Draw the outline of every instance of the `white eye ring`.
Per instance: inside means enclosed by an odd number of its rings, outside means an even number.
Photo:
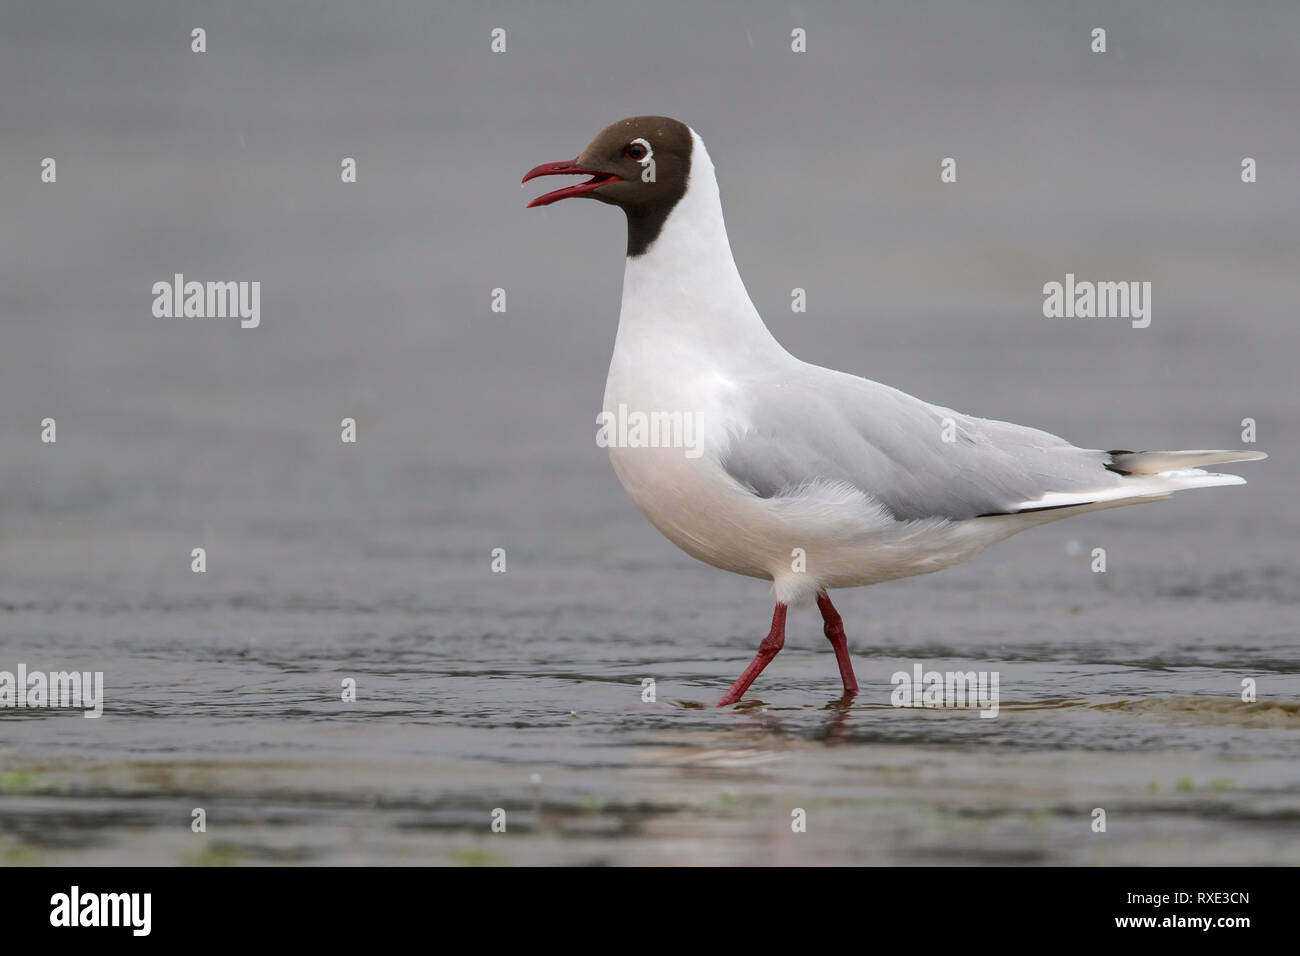
[[[641,144],[646,150],[646,154],[643,158],[636,160],[640,165],[645,166],[649,164],[653,157],[653,146],[645,139],[639,137],[631,141],[630,145]]]

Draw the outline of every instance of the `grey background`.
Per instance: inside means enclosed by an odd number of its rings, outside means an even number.
[[[154,3],[5,3],[0,54],[0,666],[105,669],[109,712],[100,722],[55,712],[0,713],[0,853],[6,861],[905,862],[1271,862],[1295,856],[1295,422],[1300,7],[1279,3],[688,4]],[[719,714],[706,709],[750,658],[770,614],[765,585],[699,566],[661,539],[626,500],[593,436],[621,296],[623,223],[608,207],[578,201],[526,212],[518,178],[536,163],[573,157],[608,122],[651,111],[678,117],[702,134],[717,165],[733,248],[755,303],[789,350],[968,412],[1031,424],[1092,447],[1238,447],[1242,417],[1255,417],[1269,462],[1240,468],[1252,484],[1050,525],[943,574],[839,595],[864,694],[850,711],[824,710],[837,687],[833,662],[811,615],[793,616],[790,643],[750,695],[770,707]],[[889,673],[916,660],[1001,668],[1004,699],[1024,702],[994,722],[886,708]],[[1064,276],[1154,283],[1153,324],[1043,318],[1041,287]],[[261,280],[263,322],[153,318],[151,285],[178,272],[197,280]],[[1077,827],[1101,794],[1133,812],[1110,845]],[[824,821],[791,843],[787,809],[818,800]],[[491,807],[524,806],[508,844],[485,833]],[[1246,675],[1269,701],[1249,714],[1229,705]],[[950,817],[974,801],[983,825],[954,833]],[[189,807],[209,808],[208,835],[189,833]],[[336,701],[346,675],[363,689],[354,708]],[[1088,52],[1091,27],[1108,29],[1109,53]],[[1093,546],[1108,548],[1110,571],[1088,573]],[[359,420],[359,444],[338,441],[343,416]],[[1241,157],[1258,159],[1260,182],[1240,183]],[[640,679],[658,680],[660,704],[641,704]],[[340,183],[341,157],[358,159],[359,183]],[[958,183],[938,183],[942,157],[957,158]],[[209,573],[191,574],[189,551],[207,547]],[[509,573],[488,573],[493,547],[507,549]],[[191,27],[207,29],[208,53],[189,52]],[[38,441],[43,417],[58,420],[58,444]],[[58,160],[58,184],[40,183],[42,157]],[[489,53],[489,30],[507,29],[507,53]],[[808,290],[808,313],[789,311],[792,287]],[[789,52],[794,26],[808,30],[808,53]],[[493,287],[509,294],[505,315],[488,310]]]

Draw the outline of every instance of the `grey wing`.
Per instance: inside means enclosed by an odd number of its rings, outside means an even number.
[[[719,460],[728,474],[759,497],[795,494],[799,487],[818,481],[847,482],[887,508],[899,521],[940,517],[954,520],[1031,510],[1026,504],[1048,493],[1078,493],[1082,501],[1088,493],[1114,487],[1122,476],[1107,469],[1110,453],[1079,448],[1046,432],[1009,423],[976,418],[924,402],[888,386],[814,366],[804,366],[804,373],[749,385],[748,426],[735,431]]]

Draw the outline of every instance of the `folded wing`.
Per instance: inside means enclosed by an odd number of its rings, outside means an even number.
[[[977,418],[929,404],[888,386],[814,366],[802,366],[802,372],[751,384],[744,390],[748,406],[718,459],[727,473],[750,492],[764,498],[798,494],[801,488],[817,482],[846,482],[872,498],[899,520],[962,519],[1122,500],[1160,497],[1184,488],[1243,483],[1237,475],[1215,475],[1196,469],[1195,465],[1264,458],[1262,453],[1223,451],[1152,452],[1104,451],[1078,448],[1047,432],[1010,423]]]

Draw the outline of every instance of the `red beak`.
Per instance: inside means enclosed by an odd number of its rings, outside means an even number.
[[[588,175],[594,177],[586,182],[562,188],[545,194],[536,198],[529,203],[527,208],[545,205],[567,198],[586,195],[609,183],[622,180],[617,174],[602,172],[581,167],[574,160],[542,164],[529,171],[521,180],[521,184],[538,177],[550,175]]]

